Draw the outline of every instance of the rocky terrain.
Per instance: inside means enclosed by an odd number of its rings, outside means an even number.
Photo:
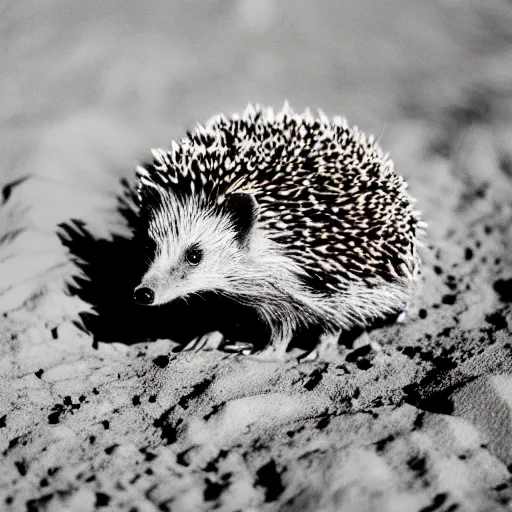
[[[512,489],[512,5],[504,1],[482,3],[475,0],[322,2],[291,1],[83,2],[25,0],[0,5],[0,154],[0,447],[2,462],[0,497],[2,510],[251,511],[482,511],[511,509]],[[392,156],[429,224],[421,286],[407,320],[342,338],[337,361],[269,362],[219,352],[179,352],[182,343],[208,329],[215,318],[207,302],[153,313],[135,306],[131,299],[135,262],[130,226],[134,216],[125,201],[123,180],[132,181],[135,163],[217,112],[239,111],[251,100],[280,107],[286,97],[297,110],[308,106],[343,115],[366,132],[374,133]],[[223,309],[228,324],[234,313]]]

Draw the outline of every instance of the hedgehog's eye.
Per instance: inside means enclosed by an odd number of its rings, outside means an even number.
[[[197,266],[200,262],[202,258],[203,255],[202,250],[196,247],[190,247],[186,252],[185,256],[186,260],[189,264],[193,266]]]

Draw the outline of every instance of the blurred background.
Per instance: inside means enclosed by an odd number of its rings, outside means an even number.
[[[104,196],[119,189],[119,177],[132,177],[136,161],[147,157],[150,147],[167,146],[191,127],[220,111],[227,113],[243,109],[249,101],[280,106],[286,98],[299,111],[307,106],[346,116],[350,122],[381,138],[381,145],[393,155],[399,171],[419,190],[423,187],[423,177],[414,171],[419,156],[411,157],[411,149],[446,155],[451,151],[462,124],[492,124],[498,131],[491,137],[509,151],[512,86],[512,7],[505,1],[481,2],[477,0],[380,0],[326,0],[319,2],[300,0],[121,1],[3,0],[0,12],[0,130],[0,186],[21,176],[36,176],[38,186],[24,186],[25,201],[42,205],[32,219],[42,230],[70,217],[87,218],[91,211],[112,206]],[[441,184],[431,192],[413,191],[428,204],[454,185]],[[49,197],[58,197],[58,201],[42,201]]]

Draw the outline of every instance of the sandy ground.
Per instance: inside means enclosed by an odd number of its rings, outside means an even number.
[[[3,1],[0,10],[0,385],[0,510],[205,510],[400,511],[509,510],[511,501],[512,441],[512,7],[506,1],[338,1],[82,2]],[[430,227],[422,287],[406,323],[376,329],[340,346],[339,362],[266,363],[219,352],[175,353],[179,336],[165,336],[155,328],[154,318],[131,304],[132,258],[128,220],[119,210],[120,179],[132,179],[135,162],[218,111],[234,112],[251,100],[278,106],[287,98],[299,110],[308,105],[341,115],[378,137],[407,180]],[[186,323],[180,312],[169,316],[169,325],[179,334]]]

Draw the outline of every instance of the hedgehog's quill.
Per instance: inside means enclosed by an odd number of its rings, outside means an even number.
[[[215,291],[254,308],[271,329],[270,350],[283,354],[291,338],[300,328],[317,327],[328,333],[365,325],[376,319],[405,309],[418,270],[418,236],[424,226],[402,179],[395,173],[393,164],[376,143],[340,117],[329,119],[323,114],[297,114],[286,104],[277,114],[270,108],[249,105],[243,114],[230,117],[219,115],[167,150],[153,150],[154,161],[138,168],[138,192],[140,212],[148,244],[149,267],[134,293],[135,299],[145,305],[162,304],[193,293]]]

